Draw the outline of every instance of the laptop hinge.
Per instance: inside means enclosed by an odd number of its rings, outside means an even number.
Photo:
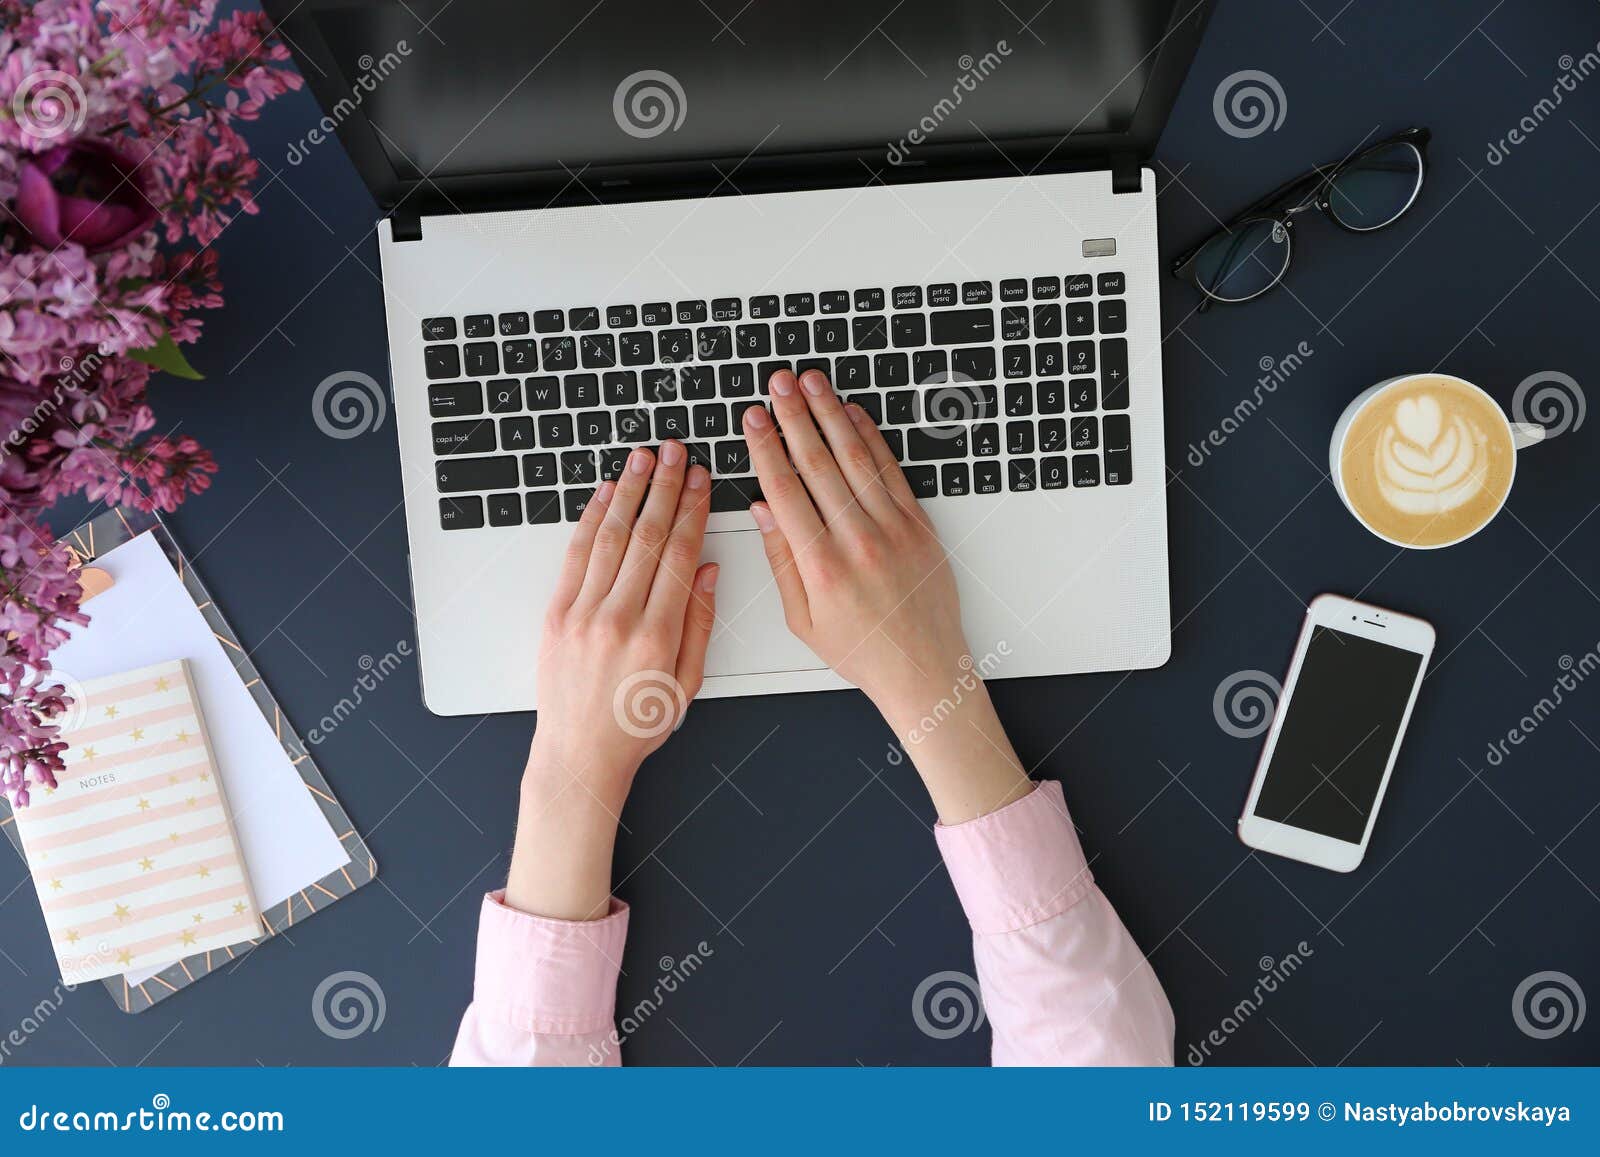
[[[419,215],[405,210],[397,210],[391,216],[391,238],[396,242],[420,241],[422,237],[422,229]]]
[[[1130,152],[1114,153],[1111,158],[1111,166],[1114,194],[1140,193],[1142,185],[1142,173],[1138,157]]]

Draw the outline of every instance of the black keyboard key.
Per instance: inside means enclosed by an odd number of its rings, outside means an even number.
[[[973,281],[962,284],[962,304],[967,305],[985,304],[992,301],[993,290],[990,281]]]
[[[524,384],[527,408],[536,411],[556,409],[560,406],[559,380],[552,376],[527,378]]]
[[[960,345],[974,343],[992,342],[995,338],[995,318],[993,309],[971,309],[932,314],[931,335],[932,343],[936,345]]]
[[[490,495],[487,500],[488,518],[489,524],[495,527],[521,525],[523,504],[521,495],[517,491]]]
[[[581,336],[579,340],[580,357],[583,367],[589,369],[601,369],[613,367],[617,364],[617,350],[614,335],[607,333],[589,333]]]
[[[1066,372],[1072,375],[1092,374],[1095,369],[1095,357],[1094,342],[1086,340],[1068,342],[1066,350]],[[1062,373],[1061,365],[1057,361],[1049,373]],[[1040,346],[1041,363],[1044,347]],[[1058,344],[1055,349],[1058,356],[1060,348]],[[1047,372],[1041,368],[1040,373]]]
[[[769,392],[771,377],[778,372],[783,371],[794,372],[794,362],[786,360],[769,360],[757,363],[756,377],[759,394],[766,396]]]
[[[695,356],[694,336],[690,329],[668,329],[660,332],[658,343],[658,360],[663,363],[680,363],[694,360]]]
[[[618,410],[614,416],[617,441],[631,444],[651,442],[651,424],[648,410],[640,408]]]
[[[1061,343],[1057,342],[1039,343],[1035,348],[1035,373],[1042,377],[1061,377],[1065,371],[1063,363],[1063,351]],[[1089,343],[1070,343],[1074,345]]]
[[[500,313],[498,320],[499,334],[504,337],[511,337],[529,333],[530,329],[529,315],[525,312]]]
[[[465,344],[464,351],[465,375],[475,377],[485,377],[492,376],[500,372],[498,346],[493,342],[479,342]]]
[[[1068,298],[1085,297],[1091,294],[1093,286],[1091,277],[1087,274],[1073,274],[1064,279],[1065,294]]]
[[[1059,297],[1061,292],[1061,279],[1057,277],[1035,277],[1032,281],[1032,296],[1037,300],[1053,300]]]
[[[621,365],[634,366],[650,364],[655,361],[655,351],[653,334],[648,331],[636,331],[620,334],[619,341]]]
[[[1031,351],[1029,345],[1006,345],[1002,351],[1002,360],[1003,376],[1008,379],[1026,378],[1032,374]]]
[[[779,356],[794,357],[810,353],[810,324],[803,321],[797,322],[779,322],[773,326],[775,351]]]
[[[766,324],[755,325],[738,325],[736,332],[738,357],[755,359],[769,356],[771,352],[771,328]]]
[[[850,311],[851,300],[849,292],[844,290],[822,292],[818,298],[819,309],[823,314],[842,313]]]
[[[1028,420],[1006,422],[1006,450],[1008,454],[1017,455],[1033,453],[1035,449],[1034,424]]]
[[[542,488],[555,486],[558,482],[556,457],[553,453],[523,454],[522,461],[523,484],[530,488]]]
[[[1001,281],[999,289],[999,297],[1002,302],[1012,302],[1025,300],[1028,295],[1028,282],[1024,279],[1007,279]]]
[[[892,292],[893,307],[897,310],[921,308],[923,299],[922,288],[917,285],[895,287]]]
[[[1001,310],[1001,340],[1009,342],[1024,341],[1030,337],[1029,312],[1026,307],[1006,307]]]
[[[1037,409],[1039,414],[1061,414],[1066,410],[1065,387],[1060,379],[1045,379],[1034,384]]]
[[[727,360],[733,356],[732,329],[727,326],[709,326],[698,328],[696,335],[698,357],[700,361],[714,362]]]
[[[1041,339],[1059,338],[1063,333],[1062,309],[1059,304],[1052,303],[1033,306],[1033,319],[1034,337]]]
[[[575,331],[591,331],[599,328],[599,310],[595,307],[579,307],[568,310],[568,327]]]
[[[1042,488],[1046,490],[1064,489],[1069,486],[1070,466],[1067,458],[1063,456],[1051,456],[1041,459],[1040,480]]]
[[[619,329],[631,328],[638,325],[638,311],[634,305],[609,306],[606,312],[606,320],[608,328]]]
[[[751,504],[761,497],[758,481],[752,477],[733,478],[722,477],[713,479],[710,500],[711,512],[730,512],[747,510]]]
[[[783,312],[786,317],[798,317],[809,316],[815,312],[815,303],[814,296],[810,293],[786,294],[783,299]]]
[[[562,447],[574,445],[575,436],[572,416],[566,413],[541,415],[538,420],[538,433],[540,445],[544,447]]]
[[[577,416],[576,422],[579,444],[589,446],[602,445],[612,440],[612,424],[610,412],[602,410],[583,412]]]
[[[1001,491],[1001,464],[996,461],[980,461],[973,464],[973,493],[978,494],[995,494]]]
[[[1099,427],[1098,420],[1092,416],[1072,418],[1071,429],[1072,450],[1086,450],[1099,448]]]
[[[854,348],[861,351],[884,349],[887,345],[887,328],[885,315],[863,315],[852,318],[852,339]]]
[[[873,360],[873,372],[875,385],[881,388],[894,388],[910,385],[910,368],[908,355],[901,353],[876,355]]]
[[[1069,407],[1072,412],[1081,412],[1095,409],[1097,393],[1095,378],[1079,378],[1072,380],[1069,386]]]
[[[639,401],[638,378],[636,371],[627,370],[606,372],[602,377],[603,395],[606,404],[614,406],[634,405]]]
[[[436,462],[436,480],[438,490],[444,493],[475,491],[502,490],[517,486],[517,459],[512,456],[498,456],[441,460]]]
[[[660,404],[677,400],[677,372],[669,368],[642,371],[641,379],[642,395],[646,402]]]
[[[971,442],[975,457],[993,457],[998,455],[1000,450],[1000,435],[998,423],[993,422],[985,422],[973,426],[971,432]]]
[[[562,371],[576,368],[576,338],[569,336],[541,339],[541,356],[544,369],[548,371]]]
[[[741,438],[732,438],[716,442],[713,451],[713,469],[715,473],[723,475],[737,475],[750,473],[752,469],[750,461],[747,442]]]
[[[1063,418],[1042,419],[1038,424],[1038,451],[1045,454],[1061,454],[1067,450],[1067,423]]]
[[[718,369],[719,390],[722,397],[727,398],[749,397],[755,393],[755,378],[754,367],[748,363],[723,364]]]
[[[1068,336],[1075,337],[1087,336],[1094,333],[1094,311],[1091,302],[1069,302],[1066,307],[1066,332]]]
[[[711,454],[708,444],[703,442],[689,442],[684,444],[686,455],[686,468],[698,465],[710,471],[712,464]]]
[[[733,322],[741,320],[743,314],[741,298],[722,298],[713,300],[711,304],[711,316],[714,321],[721,322]]]
[[[563,503],[565,518],[567,522],[576,522],[580,520],[587,505],[594,492],[591,488],[565,490],[563,494]]]
[[[941,283],[928,286],[928,305],[933,308],[948,308],[958,304],[957,286],[953,283]]]
[[[905,462],[905,456],[903,430],[892,428],[881,429],[880,433],[894,458],[899,462]]]
[[[1032,458],[1012,459],[1007,463],[1008,471],[1008,489],[1014,492],[1026,492],[1035,490],[1037,485],[1036,476],[1036,464]]]
[[[706,321],[708,316],[707,303],[703,300],[679,301],[676,311],[676,319],[679,324],[698,324]]]
[[[927,499],[939,496],[937,468],[932,465],[914,465],[904,467],[905,476],[914,496],[919,499]]]
[[[948,353],[941,349],[916,351],[912,356],[912,373],[913,381],[919,384],[944,381],[948,379]]]
[[[1129,404],[1129,373],[1127,340],[1123,338],[1107,338],[1100,341],[1101,364],[1101,379],[1104,385],[1104,398],[1102,409],[1110,410],[1127,409]]]
[[[425,346],[424,356],[426,377],[431,380],[461,377],[461,365],[458,347],[452,345]]]
[[[1103,446],[1107,451],[1126,450],[1130,448],[1131,430],[1130,417],[1125,414],[1110,414],[1103,419],[1102,428]]]
[[[1030,416],[1033,411],[1033,395],[1031,383],[1025,382],[1009,382],[1005,385],[1004,396],[1004,408],[1007,417],[1018,418]]]
[[[795,371],[797,378],[804,375],[808,370],[815,370],[832,380],[831,358],[798,358],[795,367]]]
[[[679,397],[687,401],[704,401],[716,397],[715,369],[710,366],[686,366],[679,370]]]
[[[433,423],[431,433],[434,452],[438,455],[475,454],[490,452],[496,449],[494,422],[486,417],[459,421],[439,422]]]
[[[970,493],[970,476],[968,466],[964,463],[947,463],[941,467],[942,493],[946,496],[964,496]]]
[[[883,288],[857,289],[854,295],[854,307],[857,312],[873,312],[882,311],[885,307],[885,294]]]
[[[1103,296],[1120,295],[1125,293],[1125,278],[1123,273],[1119,271],[1100,273],[1097,282],[1099,295]]]
[[[814,348],[819,353],[835,353],[845,351],[849,346],[849,328],[846,319],[838,317],[818,318],[814,323]]]
[[[599,450],[599,476],[602,481],[614,481],[620,477],[626,466],[631,450],[624,446],[612,446]]]
[[[892,343],[896,349],[914,348],[926,344],[926,317],[919,312],[893,315],[891,326]]]
[[[427,342],[449,341],[455,339],[457,335],[457,329],[455,317],[437,317],[424,319],[421,324],[422,339]]]
[[[996,404],[995,389],[992,385],[978,385],[955,383],[946,383],[930,389],[924,394],[924,410],[927,421],[931,423],[968,422],[993,418]]]
[[[833,383],[838,390],[847,390],[870,386],[869,360],[864,356],[851,356],[836,359],[836,377]]]
[[[1104,479],[1106,484],[1113,486],[1130,484],[1132,480],[1131,461],[1131,450],[1124,449],[1118,450],[1108,448],[1104,455]]]
[[[778,297],[774,295],[763,295],[750,298],[749,304],[749,316],[754,319],[767,319],[779,316],[781,311]]]
[[[1100,461],[1098,455],[1091,453],[1075,455],[1072,460],[1073,472],[1072,483],[1073,487],[1092,487],[1100,485]]]
[[[533,339],[505,341],[502,346],[504,371],[508,373],[530,373],[538,369],[537,344]]]
[[[493,315],[468,315],[464,320],[464,337],[469,338],[486,338],[495,336],[496,330],[496,323]]]
[[[592,484],[597,481],[597,469],[594,452],[586,450],[563,453],[560,457],[560,473],[562,483],[569,485]]]
[[[529,416],[501,418],[500,423],[500,448],[506,451],[522,451],[534,449],[535,443],[534,420]]]
[[[664,302],[645,303],[640,311],[643,324],[654,327],[668,325],[672,320],[672,311],[670,303]]]
[[[875,425],[883,423],[883,415],[882,396],[875,393],[861,393],[848,395],[846,400],[861,406],[871,419]]]
[[[912,427],[907,432],[907,450],[911,461],[926,461],[958,458],[963,459],[967,457],[967,428],[961,424],[923,427]]]
[[[536,331],[540,333],[559,333],[565,328],[565,316],[563,311],[559,309],[535,311],[534,316],[534,326]]]
[[[532,525],[558,523],[560,519],[559,493],[553,491],[530,492],[526,497],[527,522]]]
[[[484,524],[484,513],[482,499],[476,496],[462,498],[441,498],[439,502],[441,526],[446,530],[476,528],[481,528]]]
[[[598,375],[585,373],[567,375],[563,382],[567,409],[574,409],[594,407],[600,405],[600,387]]]
[[[452,417],[478,414],[483,412],[483,399],[481,387],[475,382],[429,385],[428,392],[430,415],[434,417]]]
[[[919,422],[920,398],[919,392],[913,390],[893,391],[886,395],[886,417],[888,422],[895,425],[908,425]]]
[[[952,372],[958,380],[965,380],[983,381],[995,379],[996,373],[995,354],[993,348],[976,348],[958,349],[952,352]]]
[[[654,412],[654,421],[655,433],[658,440],[675,439],[682,441],[688,439],[690,435],[688,408],[683,406],[665,406],[657,408]]]
[[[693,409],[693,420],[694,436],[698,438],[717,438],[726,437],[729,432],[727,406],[720,404],[697,405]]]
[[[1099,330],[1103,334],[1114,334],[1126,332],[1127,326],[1126,299],[1100,300],[1098,307]]]

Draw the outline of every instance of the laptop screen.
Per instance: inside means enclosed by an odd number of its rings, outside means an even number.
[[[873,167],[917,164],[956,146],[992,148],[1006,142],[1126,133],[1152,74],[1156,57],[1180,0],[1059,0],[1049,5],[947,0],[820,0],[812,4],[735,0],[497,0],[477,3],[413,2],[408,4],[330,3],[304,10],[339,74],[315,79],[330,121],[365,117],[397,178],[447,183],[489,174],[582,172],[669,162],[729,165],[820,152],[852,153]]]

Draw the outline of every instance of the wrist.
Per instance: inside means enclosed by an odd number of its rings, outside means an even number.
[[[542,741],[536,734],[521,778],[521,795],[525,805],[531,802],[567,812],[598,809],[616,819],[620,814],[640,763],[605,757],[594,751],[573,751],[551,740]]]

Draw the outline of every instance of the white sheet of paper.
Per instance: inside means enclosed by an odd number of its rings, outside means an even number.
[[[350,862],[348,856],[214,634],[153,536],[146,532],[94,560],[94,565],[110,573],[116,583],[85,608],[91,619],[89,626],[72,628],[71,637],[51,655],[54,670],[74,679],[87,680],[177,658],[187,658],[257,903],[265,911]],[[130,983],[141,983],[159,970],[127,975]]]

